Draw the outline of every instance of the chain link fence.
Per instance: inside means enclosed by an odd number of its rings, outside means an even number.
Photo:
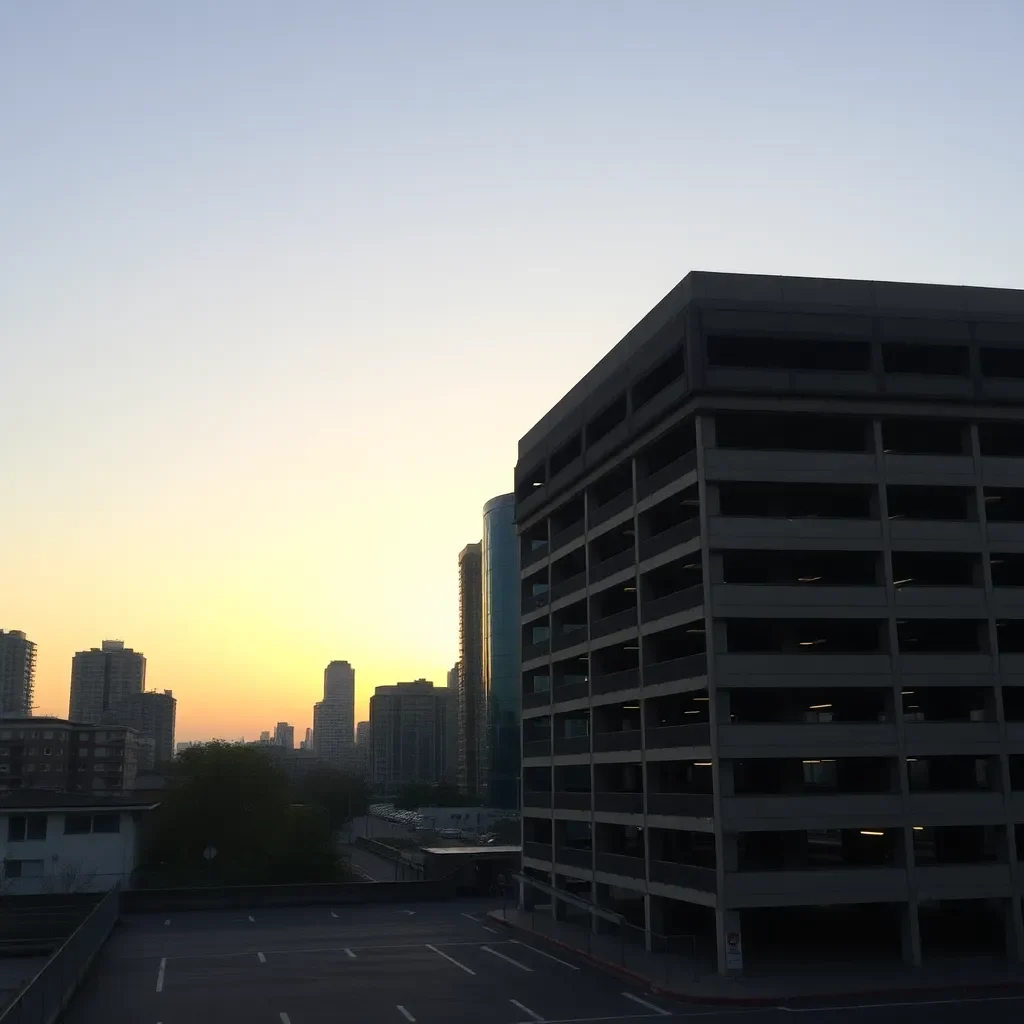
[[[115,886],[98,902],[90,913],[38,973],[5,1009],[0,1010],[0,1024],[55,1024],[88,971],[90,965],[111,932],[118,918],[119,910],[119,887]]]

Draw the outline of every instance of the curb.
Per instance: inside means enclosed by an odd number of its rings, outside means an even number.
[[[887,999],[911,1003],[923,996],[969,994],[1024,993],[1024,978],[1019,982],[979,982],[947,986],[914,986],[902,988],[848,990],[786,997],[754,996],[716,996],[682,992],[658,984],[647,976],[601,958],[546,934],[506,920],[494,911],[488,911],[485,915],[495,923],[571,953],[601,969],[643,986],[653,994],[690,1004],[785,1008],[795,1004],[862,998]]]

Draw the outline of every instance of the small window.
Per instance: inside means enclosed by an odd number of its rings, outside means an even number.
[[[0,764],[0,774],[6,774],[10,772],[10,766],[7,764]]]
[[[90,733],[86,732],[78,732],[77,734],[79,741],[88,741]]]
[[[52,739],[54,735],[52,731],[44,731],[42,735],[42,739]]]
[[[24,766],[24,772],[31,772],[35,771],[35,763],[29,763]]]
[[[43,874],[43,861],[41,860],[5,860],[3,864],[5,873],[8,878],[35,877],[41,877]]]
[[[118,833],[120,830],[120,815],[115,813],[113,814],[98,814],[94,816],[92,831],[95,833]]]
[[[26,836],[26,816],[11,816],[8,820],[8,842],[14,842],[23,841]]]
[[[0,747],[0,757],[10,757],[10,749],[6,747]]]
[[[44,756],[50,756],[52,753],[52,746],[47,746],[43,748],[43,752]]]
[[[33,755],[33,756],[37,754],[37,748],[33,746],[26,748],[25,753],[27,755]]]
[[[13,734],[11,730],[0,730],[0,740],[9,740],[13,738]]]
[[[84,757],[88,756],[89,752],[88,747],[79,747],[79,756]]]
[[[36,841],[45,840],[47,832],[47,816],[44,814],[35,814],[27,816],[27,839],[31,841]]]
[[[91,830],[91,819],[90,815],[84,814],[65,814],[65,823],[64,834],[69,835],[74,835],[89,834]]]

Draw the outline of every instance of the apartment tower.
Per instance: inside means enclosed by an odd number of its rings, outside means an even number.
[[[458,691],[457,784],[463,792],[473,795],[478,793],[480,786],[479,768],[486,755],[481,752],[485,739],[485,712],[482,689],[482,641],[481,544],[477,542],[468,545],[459,553],[459,682]]]
[[[23,632],[15,630],[5,632],[0,629],[0,718],[29,716],[32,712],[35,670],[36,646]]]
[[[73,658],[70,688],[70,708],[69,717],[71,721],[94,724],[99,722],[103,713],[133,695],[144,691],[146,660],[143,654],[126,647],[121,640],[102,641],[102,647],[76,653]]]

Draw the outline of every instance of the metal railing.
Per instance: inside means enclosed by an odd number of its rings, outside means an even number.
[[[110,934],[118,918],[119,910],[119,887],[115,886],[96,905],[92,911],[39,972],[0,1014],[0,1024],[54,1024],[67,1006],[78,987],[84,979],[90,965]]]

